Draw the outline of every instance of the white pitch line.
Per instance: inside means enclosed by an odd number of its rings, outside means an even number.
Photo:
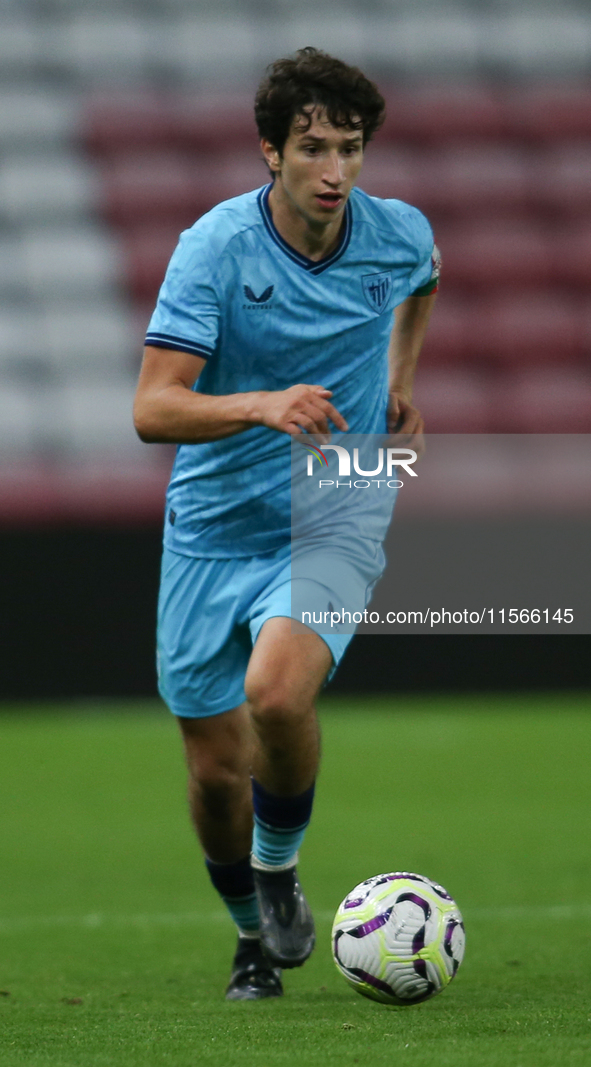
[[[223,921],[228,917],[225,911],[204,913],[195,912],[175,913],[146,913],[122,915],[98,912],[81,915],[16,916],[11,918],[0,918],[0,933],[39,927],[79,927],[94,929],[107,926],[132,927],[197,925]]]
[[[8,934],[38,928],[67,927],[93,929],[108,927],[131,927],[142,928],[162,926],[167,927],[196,926],[230,921],[226,911],[219,910],[210,912],[152,913],[129,914],[91,913],[77,916],[69,915],[23,916],[0,918],[0,933]],[[482,921],[537,922],[544,920],[560,921],[573,919],[582,920],[591,919],[591,903],[544,906],[473,907],[462,912],[467,923]],[[323,910],[314,912],[319,921],[332,921],[335,912]]]

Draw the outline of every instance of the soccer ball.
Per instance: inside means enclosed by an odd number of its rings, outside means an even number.
[[[342,902],[336,914],[332,931],[333,956],[337,967],[351,986],[364,996],[389,1005],[412,1005],[426,1000],[445,989],[456,973],[464,956],[465,936],[462,916],[455,902],[441,886],[420,875],[403,872],[375,876],[357,885]]]

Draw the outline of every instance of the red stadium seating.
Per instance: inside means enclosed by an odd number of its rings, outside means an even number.
[[[509,133],[520,140],[528,139],[539,142],[552,142],[572,138],[588,139],[591,135],[591,84],[573,85],[548,82],[535,86],[525,86],[504,92],[504,110],[507,117],[507,128]]]
[[[157,219],[164,221],[184,219],[194,211],[195,191],[189,162],[172,154],[163,155],[119,156],[103,169],[104,183],[104,208],[107,216],[114,224],[124,226],[141,221],[151,221]]]
[[[473,358],[477,363],[482,360],[506,367],[522,363],[534,365],[541,363],[558,363],[582,360],[587,352],[582,306],[568,297],[562,298],[549,292],[519,295],[514,297],[493,295],[487,300],[476,301],[467,308],[467,325],[472,341]]]
[[[485,217],[496,212],[499,208],[503,210],[521,211],[527,208],[529,200],[528,159],[524,152],[512,146],[459,144],[442,147],[437,160],[431,159],[430,177],[432,185],[429,198],[434,208],[440,207],[452,212],[457,216],[466,216],[477,213]]]
[[[174,147],[192,151],[229,151],[242,148],[257,149],[258,137],[253,117],[251,101],[242,96],[177,97],[147,93],[134,97],[126,94],[98,99],[88,109],[83,132],[84,140],[89,149],[98,155],[111,155],[136,149],[168,149]]]
[[[555,433],[574,434],[591,433],[591,370],[580,370],[556,365],[543,369],[529,368],[526,373],[511,371],[494,385],[497,432]]]
[[[193,150],[212,152],[231,153],[245,149],[254,152],[258,149],[259,139],[254,119],[251,99],[245,93],[238,96],[210,96],[206,98],[186,98],[179,101],[171,117],[176,141],[181,147]]]
[[[440,144],[461,139],[480,140],[485,138],[500,139],[505,135],[507,122],[503,102],[493,90],[478,85],[453,87],[436,85],[429,88],[410,91],[385,91],[386,106],[386,119],[384,125],[375,137],[377,142],[432,144]]]
[[[443,145],[437,150],[404,148],[388,150],[378,145],[368,150],[360,185],[373,195],[391,196],[414,203],[434,218],[481,216],[485,218],[498,213],[521,213],[528,210],[530,199],[528,166],[529,156],[513,146],[467,144]]]
[[[471,340],[468,327],[467,305],[465,300],[455,298],[453,294],[448,295],[444,293],[438,301],[433,312],[421,355],[421,366],[426,365],[435,367],[444,364],[456,364],[464,362],[468,358]]]
[[[414,402],[424,416],[426,433],[478,433],[495,431],[494,414],[494,398],[486,378],[470,371],[455,368],[439,371],[421,366],[417,374]]]
[[[569,287],[583,290],[588,296],[591,286],[591,217],[582,216],[579,221],[570,225],[556,228],[551,240],[551,250],[554,284],[560,283]]]
[[[218,192],[216,202],[261,187],[269,181],[269,173],[260,152],[256,150],[225,154],[219,156],[219,169],[216,176]]]
[[[92,102],[88,108],[82,133],[84,141],[88,149],[100,157],[112,155],[122,152],[127,153],[135,149],[170,148],[176,143],[175,129],[170,117],[175,104],[165,96],[146,93],[135,96],[128,94],[111,97],[101,97]]]
[[[141,222],[152,225],[159,222],[174,223],[178,230],[185,228],[220,201],[265,184],[268,174],[260,155],[254,152],[222,156],[211,152],[188,155],[173,151],[159,153],[122,155],[110,159],[103,169],[104,184],[103,199],[105,213],[115,225],[132,228]]]
[[[591,146],[582,142],[556,144],[539,155],[532,162],[532,196],[537,208],[541,211],[554,217],[569,216],[577,216],[582,213],[591,214]]]
[[[220,200],[220,181],[222,168],[217,157],[195,159],[172,152],[167,153],[117,157],[104,168],[104,205],[107,216],[117,225],[127,227],[142,222],[152,224],[160,222],[176,224],[179,230],[188,226]]]
[[[515,292],[547,285],[552,278],[553,270],[552,242],[542,226],[515,219],[513,223],[498,219],[496,223],[466,224],[439,229],[436,236],[444,259],[444,289],[452,288],[468,293],[474,291],[508,290]]]
[[[591,312],[588,295],[591,276],[591,86],[549,86],[530,87],[442,86],[420,90],[396,88],[386,91],[389,117],[367,152],[360,184],[370,194],[414,203],[429,216],[444,258],[441,291],[421,356],[416,396],[432,432],[590,432]],[[103,212],[121,234],[129,287],[143,331],[179,233],[215,203],[264,184],[268,176],[260,154],[249,98],[146,94],[137,98],[101,96],[89,109],[83,139],[103,163]]]
[[[382,144],[371,145],[367,149],[359,186],[370,195],[385,198],[394,198],[414,203],[424,198],[422,179],[426,180],[428,189],[430,186],[428,175],[429,163],[423,152],[417,160],[417,151],[407,147],[399,148],[389,147]]]
[[[168,227],[161,225],[156,228],[126,232],[123,237],[123,246],[129,287],[134,298],[138,303],[154,304],[165,273],[168,262],[178,240],[178,232],[175,226]]]

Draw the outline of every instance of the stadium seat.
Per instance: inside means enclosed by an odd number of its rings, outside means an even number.
[[[126,463],[146,460],[148,467],[155,456],[147,455],[133,428],[132,414],[134,383],[131,378],[112,375],[110,381],[93,385],[70,383],[46,388],[43,395],[32,390],[29,385],[3,384],[0,394],[0,449],[3,455],[15,460],[60,456],[61,460],[95,461],[99,464],[116,460],[118,469],[124,468]],[[66,469],[72,477],[75,471],[71,467]]]
[[[527,154],[517,148],[505,145],[478,145],[470,143],[462,143],[452,147],[447,145],[442,148],[436,159],[431,160],[430,175],[429,201],[433,206],[453,211],[457,215],[469,215],[477,212],[485,216],[498,210],[522,211],[527,207],[529,190]]]
[[[162,225],[156,228],[151,228],[131,230],[122,234],[122,244],[126,265],[126,275],[131,293],[135,301],[148,304],[152,307],[156,300],[169,260],[178,240],[178,230],[174,225],[166,226]]]
[[[31,292],[38,298],[57,293],[78,294],[91,293],[96,298],[97,294],[107,291],[118,284],[121,278],[121,267],[116,239],[99,229],[88,226],[65,225],[61,228],[25,230],[21,238],[22,253],[27,284]]]
[[[589,26],[586,11],[582,8],[551,6],[536,8],[516,3],[514,10],[510,10],[505,17],[490,18],[490,13],[483,13],[480,59],[490,69],[494,69],[501,73],[519,70],[523,79],[530,78],[549,80],[567,77],[586,76],[588,69],[589,43]]]
[[[21,221],[29,226],[34,218],[53,222],[60,217],[84,216],[97,208],[97,181],[92,169],[74,155],[64,150],[61,154],[37,152],[33,154],[14,153],[0,161],[0,215],[12,223]]]
[[[13,303],[0,309],[0,377],[3,383],[0,392],[4,389],[4,385],[9,379],[35,377],[42,378],[38,371],[44,360],[43,336],[37,307],[24,304],[19,305]]]
[[[582,306],[568,296],[562,297],[557,294],[540,292],[515,296],[494,296],[476,301],[468,305],[466,317],[475,363],[483,360],[506,366],[522,363],[535,364],[542,362],[562,364],[583,359],[587,353]]]
[[[140,459],[145,449],[136,434],[133,426],[132,413],[135,384],[130,377],[116,379],[112,376],[109,382],[97,384],[91,389],[85,385],[69,383],[60,390],[58,399],[61,416],[61,430],[62,446],[81,456],[111,455],[115,457],[124,456],[129,459],[136,453]]]
[[[124,226],[135,225],[139,222],[172,222],[177,225],[179,230],[193,222],[195,218],[215,202],[215,174],[212,167],[209,172],[212,184],[209,190],[196,180],[189,160],[175,153],[162,153],[116,157],[103,170],[104,185],[103,200],[106,217],[115,225]]]
[[[211,14],[211,5],[209,0],[158,0],[159,8],[166,13],[174,14],[207,10]],[[237,0],[216,0],[216,10],[222,12],[231,14],[235,12],[237,7]]]
[[[180,147],[195,151],[218,151],[231,155],[245,149],[257,152],[259,140],[253,114],[252,101],[246,94],[203,94],[180,97],[171,112],[171,121],[174,138]]]
[[[219,150],[227,152],[248,147],[254,152],[258,144],[258,137],[252,111],[252,102],[243,95],[181,94],[119,94],[97,97],[87,107],[84,120],[84,139],[90,150],[101,156],[131,152],[135,149],[157,150],[176,148],[186,152]]]
[[[510,145],[494,145],[465,142],[454,145],[422,148],[405,145],[390,149],[378,144],[369,147],[360,182],[361,187],[374,195],[395,197],[414,204],[426,213],[435,227],[464,219],[478,219],[478,224],[498,217],[512,219],[530,214],[531,208],[530,152]]]
[[[130,318],[125,307],[117,300],[94,303],[53,303],[46,307],[40,316],[43,341],[43,352],[54,379],[66,382],[88,381],[91,394],[97,382],[108,381],[126,372],[130,374],[135,370],[137,353],[134,349],[135,339]]]
[[[499,220],[494,223],[449,226],[437,232],[436,238],[442,251],[443,261],[443,276],[445,289],[490,291],[501,289],[516,292],[542,287],[548,284],[553,274],[552,241],[540,226],[516,219],[512,222]]]
[[[359,4],[343,3],[338,6],[336,18],[334,6],[324,0],[274,0],[274,6],[283,8],[278,19],[276,14],[274,23],[267,22],[270,33],[259,35],[257,42],[257,55],[258,71],[264,70],[267,65],[279,56],[292,54],[296,42],[311,44],[343,58],[367,71],[367,59],[378,43],[378,33],[368,35],[366,13]],[[380,42],[381,46],[389,49],[392,57],[392,41],[396,39],[393,30],[396,21],[391,18],[387,21],[386,34],[391,40]],[[383,26],[379,27],[383,35]]]
[[[422,81],[437,79],[445,85],[445,80],[457,70],[459,64],[466,71],[473,71],[477,69],[479,55],[479,33],[478,20],[472,17],[469,10],[428,6],[426,11],[416,4],[385,8],[380,16],[374,16],[373,39],[368,35],[368,57],[381,67],[395,67],[398,71]],[[366,16],[368,23],[373,20],[369,9]]]
[[[431,160],[408,146],[400,147],[388,146],[382,143],[370,144],[367,150],[359,183],[360,187],[370,195],[386,198],[394,198],[413,203],[426,199],[423,189],[423,178],[429,191],[430,185],[428,178]]]
[[[492,89],[476,84],[453,87],[439,84],[410,91],[386,90],[385,95],[387,109],[385,124],[376,136],[376,143],[381,144],[388,141],[395,145],[402,143],[433,144],[446,144],[451,141],[492,139],[498,140],[506,133],[506,121],[501,101]]]
[[[585,370],[561,366],[557,363],[552,367],[542,369],[530,368],[527,372],[509,371],[500,383],[496,384],[496,406],[499,432],[514,433],[519,432],[532,433],[591,434],[591,366]]]
[[[27,383],[3,382],[0,389],[0,453],[4,459],[3,474],[6,470],[6,461],[24,460],[34,454],[37,443],[36,427],[41,405],[38,398]]]
[[[551,252],[554,284],[576,289],[589,293],[591,274],[591,217],[582,215],[579,220],[568,225],[556,228],[551,240]]]
[[[494,400],[486,377],[468,370],[453,368],[440,371],[433,368],[420,366],[417,372],[413,401],[419,409],[424,419],[427,433],[474,433],[495,432],[494,417]]]
[[[134,85],[140,76],[146,78],[149,64],[151,39],[149,19],[138,17],[131,9],[121,12],[116,9],[104,12],[99,9],[94,11],[76,11],[63,22],[55,41],[62,67],[76,76],[83,75],[87,83],[109,85],[115,78],[119,85]]]
[[[582,141],[558,144],[538,156],[532,169],[536,206],[551,217],[576,216],[582,213],[591,214],[591,150],[590,145]]]
[[[242,193],[256,189],[268,183],[270,179],[269,172],[259,150],[253,151],[244,151],[240,154],[220,156],[217,178],[219,182],[219,199],[236,196]]]
[[[9,312],[13,301],[22,301],[23,295],[26,291],[26,273],[21,243],[17,234],[7,230],[1,232],[0,245],[0,317],[6,309]]]
[[[38,57],[35,20],[24,17],[19,12],[19,17],[13,17],[4,21],[0,35],[0,68],[5,79],[8,77],[19,78],[23,75],[28,76]]]
[[[90,151],[103,158],[122,153],[132,153],[136,150],[147,149],[153,150],[173,146],[176,142],[175,126],[173,121],[174,103],[164,94],[132,92],[94,96],[86,106],[82,122],[81,135],[84,143]]]
[[[255,72],[260,73],[260,65],[256,61],[260,36],[252,19],[241,8],[220,17],[213,16],[211,10],[199,12],[192,11],[163,25],[159,43],[159,60],[169,73],[177,78],[197,85],[217,79],[220,85],[228,82],[223,73],[232,70],[232,80],[250,80]]]
[[[471,339],[469,331],[469,320],[466,302],[453,296],[443,289],[432,315],[421,354],[421,366],[427,365],[435,367],[444,364],[459,364],[469,357]]]
[[[232,155],[206,154],[198,153],[188,156],[173,152],[146,155],[122,156],[110,160],[103,170],[104,181],[103,200],[105,214],[116,225],[126,228],[137,228],[138,223],[154,223],[174,228],[177,233],[191,225],[203,214],[220,201],[266,184],[268,174],[259,152],[254,151]]]
[[[17,147],[32,146],[36,149],[48,143],[58,146],[71,137],[77,126],[79,104],[74,94],[66,89],[54,90],[47,86],[37,87],[33,85],[28,89],[1,87],[0,92],[0,141],[4,155],[10,150]]]
[[[591,135],[591,86],[587,84],[564,84],[554,81],[531,86],[525,85],[504,94],[508,118],[508,133],[521,140],[526,139],[538,142],[562,142],[568,139],[588,139]]]

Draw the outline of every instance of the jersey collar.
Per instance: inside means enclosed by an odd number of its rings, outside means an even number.
[[[310,259],[293,248],[279,233],[273,221],[269,203],[269,197],[272,187],[272,182],[260,190],[258,197],[258,203],[265,226],[271,238],[291,260],[313,275],[318,275],[331,266],[343,255],[347,248],[351,237],[352,225],[352,213],[350,200],[345,204],[344,223],[338,245],[330,255],[318,261]]]

